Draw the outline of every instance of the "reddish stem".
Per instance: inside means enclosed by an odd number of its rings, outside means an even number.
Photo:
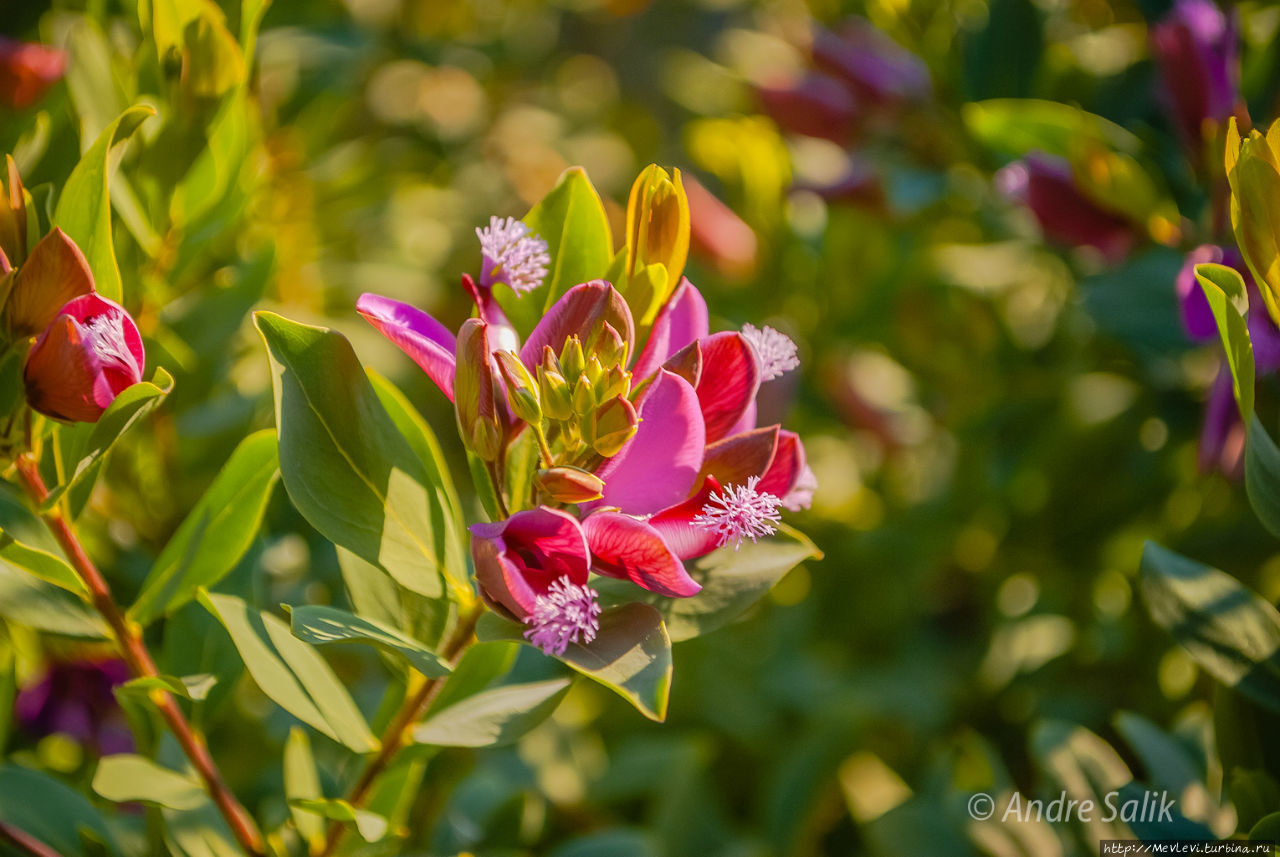
[[[117,640],[123,657],[135,677],[156,677],[160,674],[142,638],[141,628],[127,620],[114,601],[107,582],[87,554],[71,525],[58,508],[40,514],[88,590],[93,605],[107,622]],[[165,691],[152,691],[151,698],[204,783],[208,793],[243,849],[254,857],[265,855],[263,840],[254,821],[225,784],[202,738],[195,733],[173,695]],[[25,452],[16,459],[15,467],[25,490],[38,508],[45,503],[49,495],[34,458]]]
[[[399,751],[411,741],[409,730],[426,711],[439,692],[444,682],[443,676],[426,680],[418,690],[407,697],[384,731],[379,751],[366,765],[346,799],[354,807],[361,807],[368,798],[377,779],[390,765]],[[477,621],[482,610],[477,606],[463,617],[442,654],[443,659],[453,664],[473,638]],[[317,857],[330,857],[336,850],[347,830],[347,826],[340,822],[333,822],[328,829],[325,843]]]

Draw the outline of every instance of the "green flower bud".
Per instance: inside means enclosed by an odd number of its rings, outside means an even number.
[[[586,360],[580,339],[576,335],[568,338],[561,354],[560,363],[563,376],[572,383],[586,370]]]
[[[592,386],[585,376],[580,374],[573,386],[572,397],[573,410],[580,416],[586,417],[596,408],[596,399]]]
[[[538,470],[534,481],[553,501],[564,503],[581,503],[601,498],[604,482],[600,478],[589,472],[580,468],[564,465],[560,465],[551,468]]]
[[[634,407],[627,398],[619,396],[610,400],[598,409],[595,416],[595,434],[593,446],[596,452],[605,457],[615,456],[636,433],[639,419]]]
[[[519,418],[530,424],[539,425],[543,418],[538,385],[516,354],[510,351],[501,350],[493,352],[506,385],[507,396],[513,413]]]

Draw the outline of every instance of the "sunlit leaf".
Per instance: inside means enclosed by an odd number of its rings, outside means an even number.
[[[416,669],[427,677],[437,677],[449,674],[450,667],[424,644],[392,628],[334,607],[314,605],[301,605],[290,608],[292,632],[300,639],[313,645],[341,642],[362,643],[375,646],[401,655]]]
[[[470,747],[498,746],[514,742],[549,716],[568,690],[571,679],[555,679],[545,681],[500,686],[481,691],[430,715],[412,730],[413,741],[425,745]]]
[[[99,763],[93,779],[92,788],[100,796],[117,803],[140,801],[180,810],[194,809],[206,802],[207,798],[200,783],[195,779],[162,766],[147,758],[131,754],[104,756]]]

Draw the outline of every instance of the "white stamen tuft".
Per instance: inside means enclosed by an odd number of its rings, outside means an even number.
[[[758,491],[756,487],[760,480],[756,475],[748,478],[746,485],[731,485],[722,492],[713,493],[708,503],[703,506],[702,513],[694,518],[694,524],[711,529],[718,535],[720,546],[733,542],[736,551],[747,537],[756,542],[758,537],[776,533],[775,524],[782,520],[778,508],[782,501],[771,493]]]
[[[520,295],[540,287],[546,275],[550,261],[547,242],[532,234],[526,224],[511,217],[503,218],[492,216],[488,227],[476,229],[483,256],[481,284],[488,287],[498,282],[504,282]]]
[[[538,595],[533,613],[522,620],[530,627],[523,635],[545,653],[556,656],[563,655],[569,643],[590,643],[595,639],[599,626],[598,618],[601,612],[597,592],[587,585],[575,585],[567,575],[553,582],[545,595]]]
[[[797,368],[799,364],[796,345],[789,337],[769,326],[758,328],[751,324],[745,324],[740,332],[755,351],[760,363],[761,381],[766,381],[779,377],[787,371]]]

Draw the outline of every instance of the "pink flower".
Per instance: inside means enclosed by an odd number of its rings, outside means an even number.
[[[96,422],[119,393],[142,380],[145,358],[143,344],[135,323],[122,306],[91,292],[68,301],[50,325],[39,337],[28,355],[24,371],[27,400],[35,410],[57,419],[81,422]]]
[[[1169,109],[1180,136],[1192,151],[1199,152],[1205,138],[1205,122],[1224,123],[1234,110],[1237,99],[1240,70],[1238,26],[1234,14],[1228,16],[1211,0],[1176,0],[1171,10],[1150,29],[1151,49],[1161,76],[1161,94]]]
[[[34,43],[25,43],[0,36],[0,104],[16,110],[22,110],[36,103],[64,74],[67,59],[65,52]]]

